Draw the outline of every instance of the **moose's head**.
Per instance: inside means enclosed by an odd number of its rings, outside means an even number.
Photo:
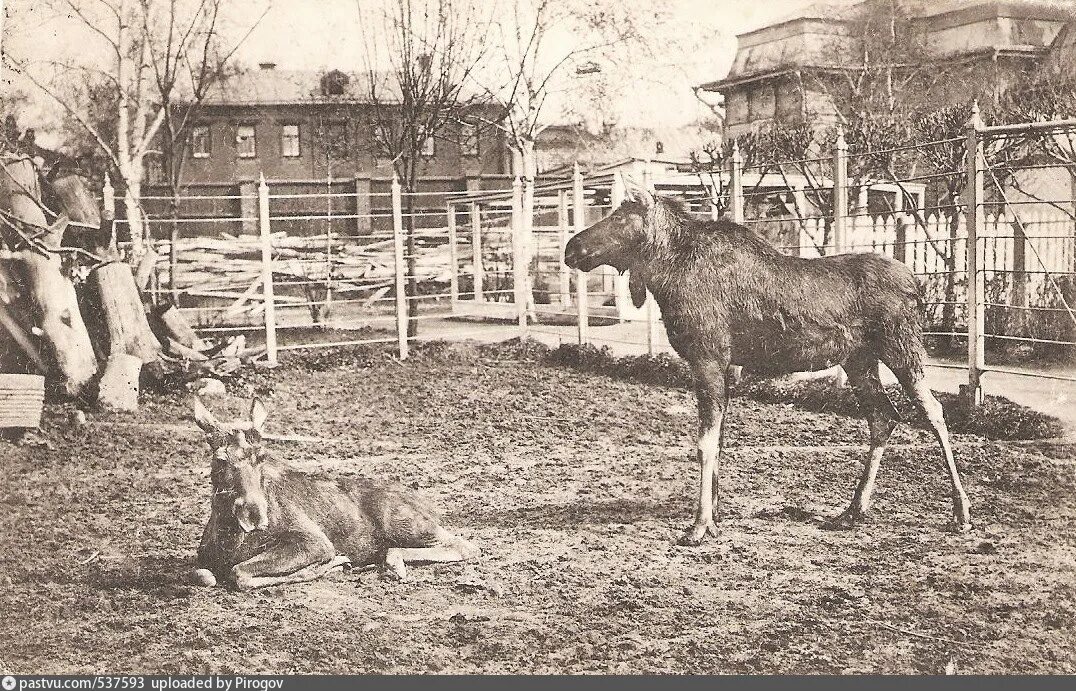
[[[629,289],[635,307],[642,307],[645,302],[647,290],[639,264],[641,259],[654,256],[655,250],[663,244],[658,226],[664,224],[657,222],[656,212],[663,209],[678,210],[676,204],[655,195],[646,187],[625,176],[623,180],[625,189],[625,199],[612,213],[571,238],[565,247],[564,262],[568,267],[588,272],[602,265],[608,265],[623,273],[630,270]]]
[[[568,267],[586,272],[603,265],[609,265],[621,272],[629,270],[638,257],[644,243],[648,237],[649,216],[655,204],[655,197],[650,191],[630,178],[623,178],[626,193],[624,201],[606,217],[598,221],[570,239],[565,248],[564,261]]]
[[[241,529],[245,532],[268,528],[268,503],[265,487],[265,462],[268,456],[262,446],[263,428],[268,413],[261,401],[254,399],[248,420],[230,424],[219,423],[197,396],[194,405],[194,418],[198,425],[206,434],[213,456],[211,476],[214,490],[214,500],[229,502],[232,513]]]

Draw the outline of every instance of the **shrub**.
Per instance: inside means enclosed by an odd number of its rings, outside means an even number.
[[[974,434],[993,439],[1011,440],[1053,438],[1063,435],[1064,427],[1057,418],[1020,405],[1002,397],[990,396],[978,407],[971,408],[963,396],[939,392],[935,394],[943,406],[950,432]],[[553,364],[620,379],[675,388],[692,388],[693,376],[684,361],[667,355],[616,358],[608,348],[563,344],[551,353],[548,361]],[[836,388],[830,379],[797,382],[774,380],[746,380],[732,387],[730,395],[768,403],[792,404],[807,410],[856,417],[860,416],[858,400],[850,388]],[[928,428],[927,422],[899,387],[891,386],[886,392],[904,421],[922,428]]]

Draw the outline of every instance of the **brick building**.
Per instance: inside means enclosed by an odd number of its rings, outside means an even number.
[[[203,103],[192,126],[181,181],[184,196],[221,197],[183,203],[181,217],[229,216],[249,218],[257,214],[253,196],[259,176],[264,175],[274,193],[292,195],[332,193],[333,197],[296,197],[273,201],[272,215],[366,214],[388,205],[387,197],[393,172],[391,158],[377,137],[376,117],[365,75],[334,70],[321,72],[278,69],[274,63],[263,63],[256,69],[247,70],[217,84]],[[499,105],[471,106],[460,122],[426,143],[418,188],[422,193],[504,188],[509,182],[510,156],[501,131],[481,123],[499,118]],[[147,196],[166,194],[160,161],[147,162]],[[424,194],[418,209],[444,210],[444,196]],[[351,219],[359,233],[371,227],[369,219]],[[145,204],[151,215],[161,211],[162,200]],[[211,232],[194,224],[187,232]],[[348,223],[336,224],[346,231]]]

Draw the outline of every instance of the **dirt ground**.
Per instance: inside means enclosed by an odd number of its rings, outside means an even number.
[[[857,420],[742,400],[733,401],[722,481],[721,537],[694,549],[672,545],[690,515],[696,470],[691,454],[696,408],[689,392],[634,384],[508,358],[464,356],[458,359],[365,360],[313,372],[289,368],[274,373],[268,432],[329,438],[323,443],[275,442],[273,451],[305,469],[331,476],[363,475],[397,480],[423,491],[444,509],[449,524],[485,550],[477,563],[411,567],[411,582],[397,583],[372,570],[352,571],[318,582],[249,593],[187,586],[185,580],[209,506],[209,452],[193,425],[188,400],[153,399],[136,415],[97,416],[85,428],[62,425],[64,410],[50,409],[45,435],[52,448],[0,445],[0,669],[17,673],[221,672],[306,673],[423,672],[894,673],[1076,673],[1076,469],[1073,446],[988,442],[964,435],[955,440],[977,527],[968,535],[948,533],[949,500],[941,464],[925,432],[901,426],[880,473],[873,522],[854,532],[828,532],[818,524],[849,500],[866,442],[865,424]],[[232,397],[210,402],[225,418],[248,404]]]

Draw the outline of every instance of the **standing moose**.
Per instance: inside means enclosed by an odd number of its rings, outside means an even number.
[[[921,333],[922,302],[914,274],[900,262],[874,254],[848,254],[809,259],[782,255],[751,230],[725,219],[703,221],[690,217],[678,202],[656,195],[629,180],[627,199],[608,216],[570,239],[563,257],[567,266],[586,272],[604,264],[629,273],[629,290],[636,306],[643,306],[648,289],[660,307],[672,347],[689,365],[696,380],[700,422],[698,457],[701,473],[695,519],[679,543],[697,546],[708,533],[716,536],[714,517],[718,512],[718,481],[723,423],[728,402],[727,369],[736,364],[765,377],[842,365],[856,394],[870,430],[870,453],[849,508],[828,522],[831,527],[850,527],[866,517],[879,464],[899,416],[881,386],[879,361],[891,369],[910,398],[925,415],[940,446],[951,485],[955,525],[960,532],[970,528],[969,505],[954,459],[941,406],[924,381]]]

